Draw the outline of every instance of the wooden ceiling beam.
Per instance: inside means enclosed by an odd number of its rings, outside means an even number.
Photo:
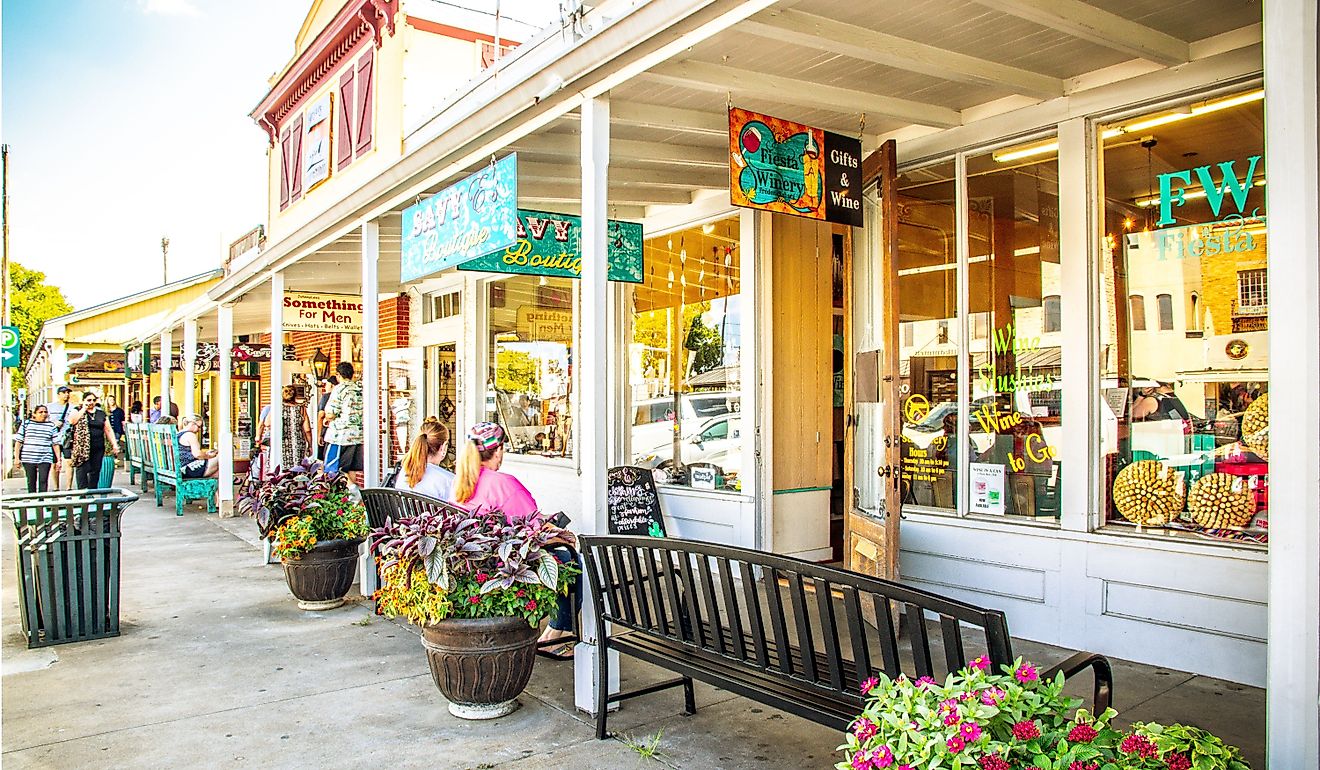
[[[874,30],[795,10],[771,9],[741,23],[738,28],[764,38],[952,81],[1004,89],[1033,98],[1048,99],[1064,95],[1063,79],[974,57]]]
[[[611,165],[608,174],[610,185],[637,185],[661,187],[675,187],[687,190],[703,188],[714,189],[727,188],[729,181],[729,173],[726,169],[650,167],[646,168],[619,167]],[[524,181],[575,181],[580,179],[580,167],[575,164],[562,164],[527,162],[519,162],[519,185]]]
[[[688,60],[661,64],[641,76],[667,85],[732,94],[735,99],[749,97],[802,106],[829,109],[847,113],[863,113],[871,117],[888,117],[915,124],[943,128],[961,125],[961,116],[958,111],[941,106],[847,88],[698,61]]]
[[[661,163],[670,165],[721,168],[728,168],[727,138],[720,147],[684,145],[634,140],[610,139],[611,163],[623,162]],[[561,134],[542,134],[521,139],[510,148],[522,153],[577,159],[581,153],[580,136]]]
[[[673,188],[615,185],[611,184],[607,195],[608,205],[633,206],[666,205],[686,204],[691,202],[691,195],[688,191]],[[569,182],[531,182],[519,185],[519,205],[543,204],[553,204],[558,202],[581,203],[581,185]]]
[[[982,6],[1017,17],[1126,54],[1167,66],[1173,66],[1191,61],[1188,42],[1078,0],[973,0]]]

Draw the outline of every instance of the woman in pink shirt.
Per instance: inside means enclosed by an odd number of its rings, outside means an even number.
[[[482,422],[471,427],[458,457],[452,494],[453,502],[471,511],[501,511],[508,521],[520,521],[539,514],[539,506],[523,484],[511,475],[500,471],[504,456],[504,430],[496,423]],[[574,636],[576,615],[581,603],[581,595],[576,580],[569,589],[569,595],[559,597],[557,613],[541,636],[539,642],[546,643]],[[572,659],[573,643],[565,641],[545,653],[556,659],[567,660]],[[555,549],[552,553],[562,562],[567,563],[576,557],[566,549]]]

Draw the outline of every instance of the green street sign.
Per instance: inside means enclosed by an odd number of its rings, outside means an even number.
[[[2,326],[0,330],[0,366],[7,368],[17,368],[20,363],[20,345],[19,328],[15,326]]]

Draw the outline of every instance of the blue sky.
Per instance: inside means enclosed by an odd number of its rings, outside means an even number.
[[[171,238],[169,276],[173,280],[220,266],[226,244],[264,220],[267,139],[247,115],[268,89],[267,78],[288,63],[295,35],[311,2],[288,0],[72,0],[56,4],[39,0],[3,0],[3,141],[10,146],[10,258],[46,273],[76,307],[85,307],[161,284],[160,238]]]

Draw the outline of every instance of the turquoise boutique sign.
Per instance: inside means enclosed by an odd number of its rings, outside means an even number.
[[[518,210],[517,242],[510,246],[460,264],[458,269],[476,271],[579,278],[581,273],[581,247],[582,229],[580,217],[566,214]],[[608,219],[607,240],[608,281],[641,283],[643,279],[643,229],[641,224]]]
[[[407,282],[429,275],[482,255],[513,246],[518,241],[517,192],[517,154],[510,154],[430,197],[405,209],[402,214],[401,259],[401,280]]]

